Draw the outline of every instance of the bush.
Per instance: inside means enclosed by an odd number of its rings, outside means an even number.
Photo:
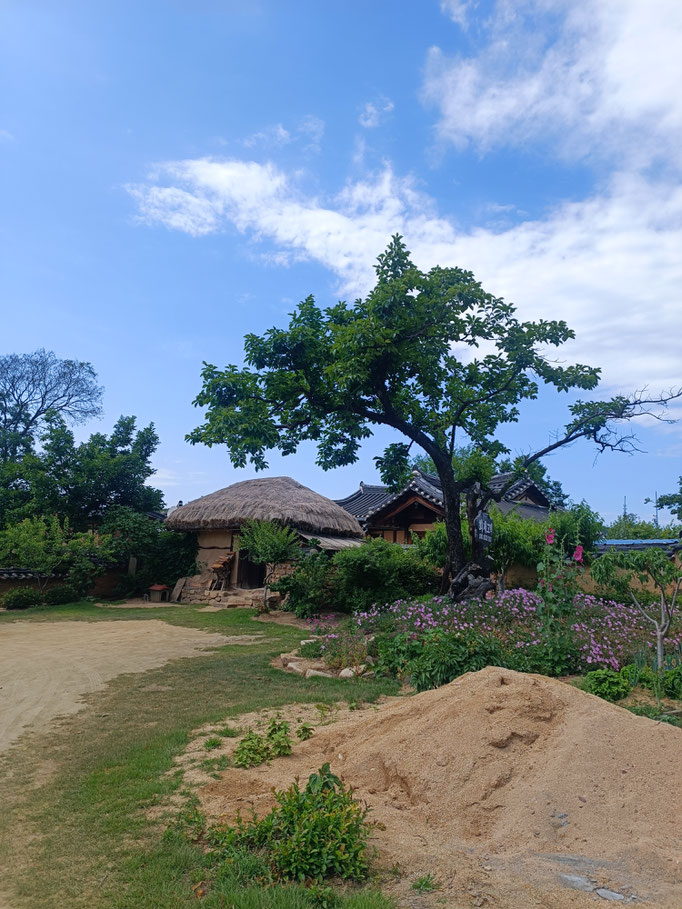
[[[2,602],[5,608],[9,610],[17,610],[24,609],[41,604],[42,600],[41,593],[36,589],[25,587],[19,587],[8,590],[2,597]]]
[[[420,692],[447,684],[466,672],[477,671],[491,665],[498,666],[505,665],[504,655],[499,643],[493,638],[486,638],[473,635],[452,634],[431,632],[426,634],[420,653],[407,664],[407,673],[413,686]]]
[[[420,595],[435,591],[439,582],[439,576],[432,566],[421,558],[416,551],[377,538],[364,542],[362,546],[337,552],[333,559],[334,571],[332,585],[335,607],[340,611],[348,612],[366,610],[374,604],[383,605],[405,597]]]
[[[587,673],[581,685],[583,690],[611,702],[615,702],[627,696],[632,688],[622,673],[607,669],[599,669]]]
[[[682,727],[682,718],[664,712],[656,706],[652,705],[634,705],[626,708],[632,713],[638,716],[643,716],[659,722],[664,722],[678,727]]]
[[[682,699],[682,665],[673,668],[665,670],[663,672],[662,688],[664,696],[674,699]]]
[[[64,584],[48,589],[44,596],[44,601],[46,605],[61,605],[74,602],[79,599],[79,594],[75,587],[68,584]]]
[[[298,617],[305,618],[312,616],[330,605],[332,598],[331,588],[333,571],[332,562],[326,552],[314,551],[299,558],[293,571],[272,585],[272,590],[282,593],[287,599],[286,604],[287,608],[295,612]]]
[[[239,816],[235,827],[212,828],[208,835],[209,842],[230,862],[244,849],[267,857],[277,878],[302,882],[306,880],[320,881],[330,877],[362,881],[368,874],[367,842],[372,828],[366,821],[368,809],[355,800],[350,789],[346,789],[340,779],[331,772],[328,762],[310,777],[303,791],[295,781],[287,790],[275,792],[276,806],[266,817],[245,823]]]
[[[466,672],[477,671],[490,665],[505,666],[508,661],[500,644],[495,638],[474,633],[457,633],[431,630],[419,635],[403,633],[377,636],[377,648],[378,652],[377,671],[408,679],[419,692],[449,683]]]

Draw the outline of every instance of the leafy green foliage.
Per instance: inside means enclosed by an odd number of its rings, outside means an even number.
[[[627,513],[620,516],[610,524],[604,526],[603,531],[605,539],[678,539],[682,534],[682,527],[679,525],[659,526],[652,521],[643,520],[633,513]]]
[[[615,702],[622,699],[628,695],[631,689],[627,680],[623,674],[610,669],[598,669],[587,673],[581,684],[582,690],[611,702]]]
[[[46,518],[28,518],[0,532],[0,564],[18,566],[38,573],[38,584],[42,589],[53,574],[58,573],[66,576],[70,584],[80,592],[86,590],[93,579],[112,559],[114,555],[112,539],[108,536],[84,532],[72,533],[67,518],[62,522],[55,516]]]
[[[313,728],[311,723],[307,722],[301,722],[298,726],[296,730],[296,734],[299,740],[305,741],[312,737],[313,733]]]
[[[56,515],[61,519],[68,519],[73,529],[82,530],[99,526],[109,508],[115,505],[126,506],[138,512],[157,511],[163,506],[162,492],[147,485],[147,480],[155,473],[150,461],[160,441],[152,424],[137,431],[135,416],[121,416],[115,425],[111,434],[95,433],[86,441],[76,444],[74,436],[61,418],[52,417],[42,438],[42,447],[38,453],[28,452],[0,477],[3,487],[0,496],[0,527],[36,514]]]
[[[420,595],[436,589],[439,578],[431,566],[418,556],[417,552],[377,538],[365,541],[362,546],[340,551],[335,554],[333,561],[334,570],[333,585],[334,606],[340,611],[347,612],[364,609],[375,603],[388,603],[405,596]]]
[[[366,821],[368,809],[356,801],[327,763],[310,777],[303,791],[296,782],[286,790],[275,793],[276,806],[266,817],[246,823],[239,817],[235,827],[211,828],[208,837],[218,856],[224,854],[229,862],[236,850],[247,849],[267,858],[273,876],[280,879],[300,881],[321,881],[330,877],[354,880],[364,880],[370,870],[366,846],[372,828]]]
[[[302,442],[311,441],[317,446],[317,463],[325,470],[355,462],[362,442],[379,426],[389,426],[401,433],[405,440],[388,446],[379,461],[385,482],[399,483],[407,474],[411,444],[421,448],[433,461],[442,482],[447,514],[456,515],[466,482],[456,478],[452,461],[457,433],[464,434],[476,452],[493,459],[509,451],[497,437],[499,427],[519,419],[521,402],[536,399],[541,383],[562,391],[596,388],[600,369],[582,365],[559,366],[548,351],[575,337],[564,321],[519,322],[512,305],[486,292],[469,270],[435,267],[424,273],[414,265],[401,237],[396,235],[376,263],[377,283],[366,298],[321,310],[310,295],[296,308],[287,327],[245,336],[245,367],[205,365],[202,374],[203,386],[194,403],[206,409],[206,419],[187,437],[191,443],[226,444],[233,464],[240,468],[251,462],[259,471],[268,467],[267,452],[294,453]],[[677,394],[646,399],[642,394],[629,398],[621,395],[605,401],[573,401],[567,423],[554,441],[523,458],[523,469],[551,452],[580,439],[592,440],[601,450],[633,450],[632,440],[617,434],[618,425],[665,403]],[[448,525],[449,560],[455,570],[464,566],[461,527],[456,519]]]
[[[217,749],[222,746],[222,739],[216,736],[212,736],[205,740],[203,745],[204,749],[208,751]]]
[[[79,599],[79,591],[73,585],[64,584],[49,588],[45,591],[44,598],[45,605],[61,605],[74,602]]]
[[[295,612],[298,617],[306,618],[316,614],[330,605],[333,599],[332,585],[333,567],[330,558],[325,551],[313,551],[300,555],[293,570],[272,585],[272,590],[282,593],[286,598],[287,608]]]
[[[662,670],[665,660],[665,641],[675,618],[679,603],[678,595],[682,586],[682,569],[672,557],[662,549],[651,548],[644,550],[617,551],[604,553],[592,566],[592,575],[596,582],[612,589],[635,607],[655,629],[657,668]]]
[[[295,559],[300,553],[300,541],[298,535],[293,529],[279,525],[274,522],[262,520],[250,520],[241,525],[239,536],[240,549],[247,550],[251,560],[257,564],[279,564]]]
[[[260,735],[252,730],[248,731],[236,748],[233,759],[234,766],[246,768],[262,764],[277,756],[285,756],[291,753],[292,745],[289,733],[291,728],[287,722],[272,719],[268,725],[265,735]]]
[[[307,659],[312,659],[319,658],[322,654],[322,640],[313,640],[301,645],[299,652],[301,656]]]
[[[38,589],[27,587],[15,587],[5,592],[1,597],[1,602],[5,609],[12,610],[19,610],[42,604],[43,597],[41,593]]]
[[[405,670],[417,692],[439,687],[467,672],[477,671],[491,665],[504,665],[504,655],[498,641],[492,637],[447,633],[432,631],[424,635],[420,652],[408,662]]]
[[[420,634],[399,633],[391,635],[377,635],[378,654],[377,671],[409,680],[419,692],[449,683],[466,672],[476,671],[490,665],[505,666],[507,661],[501,645],[494,637],[471,633],[430,630]]]
[[[124,595],[146,592],[151,584],[162,583],[172,587],[180,577],[195,574],[196,568],[197,538],[195,534],[166,530],[160,522],[134,510],[128,506],[112,506],[107,512],[101,527],[101,532],[111,535],[116,561],[125,565],[132,555],[137,561],[137,569],[134,576],[123,575],[120,580],[119,591]]]
[[[505,515],[497,507],[491,507],[490,514],[493,524],[493,539],[487,550],[498,576],[500,589],[504,589],[505,575],[510,566],[515,564],[528,567],[535,566],[538,562],[544,541],[543,528],[537,521],[522,518],[512,511]]]
[[[570,554],[578,543],[582,546],[586,557],[593,553],[597,543],[603,535],[603,524],[599,515],[591,509],[584,500],[579,503],[570,505],[566,510],[552,512],[549,522],[554,530],[557,544]]]
[[[669,508],[674,516],[675,514],[681,523],[682,521],[682,476],[679,477],[679,489],[675,492],[662,495],[658,497],[658,505],[661,507]]]

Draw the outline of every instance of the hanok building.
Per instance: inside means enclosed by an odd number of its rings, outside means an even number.
[[[360,483],[359,490],[336,502],[358,520],[367,535],[373,537],[383,537],[390,542],[411,543],[413,533],[422,536],[444,517],[443,496],[439,477],[414,469],[410,482],[400,491],[393,493],[385,486]],[[514,510],[521,517],[543,522],[547,519],[552,503],[531,479],[521,478],[514,482],[497,506],[504,514]],[[493,477],[489,485],[495,491],[499,491],[508,482],[512,475],[507,472]]]
[[[302,547],[310,546],[314,539],[316,547],[330,552],[361,545],[364,532],[355,518],[337,504],[288,477],[266,477],[239,482],[176,508],[169,513],[166,523],[168,529],[197,533],[200,574],[183,580],[186,584],[175,592],[174,598],[184,600],[208,598],[233,599],[232,605],[243,605],[234,598],[235,589],[244,590],[261,588],[265,575],[265,566],[254,563],[239,545],[240,526],[249,519],[268,520],[291,528],[299,534]]]

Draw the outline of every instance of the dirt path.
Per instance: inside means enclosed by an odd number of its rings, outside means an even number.
[[[6,749],[27,727],[33,730],[46,727],[56,716],[75,713],[82,707],[82,695],[102,689],[107,681],[123,673],[142,672],[162,665],[170,660],[200,654],[213,647],[242,642],[222,635],[168,624],[159,619],[113,622],[17,622],[0,627],[0,752]]]

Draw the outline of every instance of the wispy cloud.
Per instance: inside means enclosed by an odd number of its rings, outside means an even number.
[[[294,126],[287,129],[281,122],[269,126],[252,134],[242,141],[242,145],[247,148],[253,148],[262,147],[269,151],[297,142],[302,144],[305,151],[318,153],[320,149],[325,129],[325,121],[313,115],[307,115]]]
[[[15,137],[12,133],[6,130],[0,129],[0,143],[10,142],[14,141]]]
[[[449,56],[438,47],[429,50],[423,92],[425,100],[439,109],[438,137],[460,148],[471,143],[483,150],[496,146],[523,145],[531,141],[553,144],[558,154],[575,158],[606,157],[621,166],[642,167],[663,160],[682,166],[682,4],[677,0],[585,0],[497,0],[492,16],[486,21],[482,47],[472,55]],[[459,22],[464,13],[460,2],[443,2],[444,10]]]
[[[264,145],[268,147],[283,145],[290,143],[292,139],[291,134],[281,123],[278,123],[252,134],[243,140],[243,145],[248,148],[252,148],[259,145]]]
[[[578,339],[566,347],[566,356],[603,366],[608,387],[630,389],[647,383],[655,389],[679,383],[680,289],[682,281],[682,186],[630,174],[617,175],[604,191],[582,201],[559,205],[543,219],[526,220],[504,228],[478,228],[462,232],[453,221],[439,215],[434,200],[419,190],[413,178],[397,175],[388,164],[373,176],[347,183],[336,195],[321,199],[302,192],[297,178],[272,165],[236,160],[197,159],[163,164],[147,183],[129,188],[138,205],[140,219],[198,236],[230,224],[281,265],[292,259],[317,261],[338,276],[340,291],[349,295],[366,292],[373,282],[373,263],[393,232],[403,233],[419,267],[458,265],[472,269],[488,289],[516,303],[523,318],[563,318],[577,331]]]
[[[441,0],[441,11],[452,19],[452,21],[464,28],[466,28],[471,10],[476,4],[470,0]]]
[[[358,120],[361,127],[368,129],[375,128],[381,125],[389,114],[394,110],[394,102],[388,98],[382,97],[380,99],[366,102],[362,108]]]

